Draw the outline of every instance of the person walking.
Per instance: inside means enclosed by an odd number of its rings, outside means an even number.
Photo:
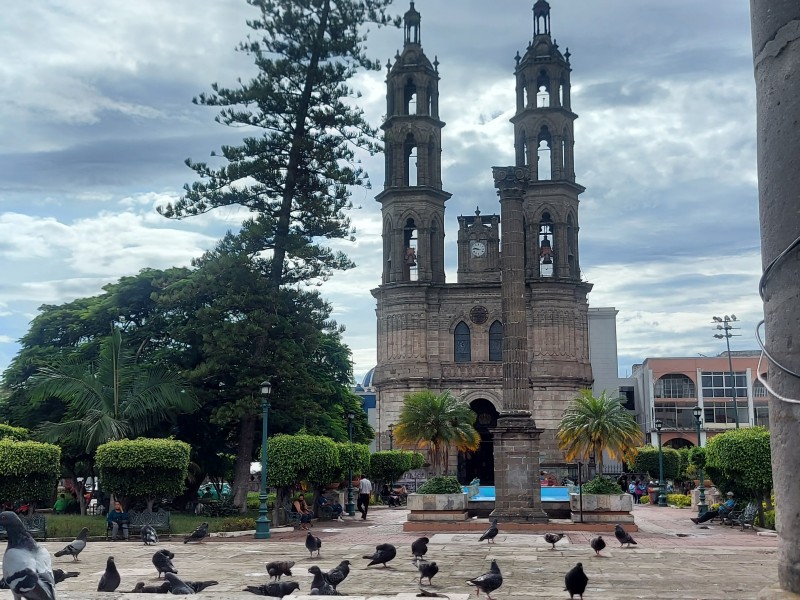
[[[372,489],[372,485],[369,479],[364,475],[362,475],[358,485],[358,493],[357,508],[362,514],[362,520],[366,520]]]

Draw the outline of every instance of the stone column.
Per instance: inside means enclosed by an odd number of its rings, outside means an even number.
[[[751,20],[757,103],[757,138],[762,260],[765,269],[792,244],[800,230],[800,215],[797,210],[797,195],[800,188],[800,171],[796,167],[800,151],[800,4],[795,0],[751,0]],[[800,403],[800,380],[770,362],[768,376],[770,387],[783,398],[794,399],[794,404],[771,396],[769,404],[773,474],[776,508],[776,527],[779,535],[778,558],[778,579],[781,590],[800,595],[800,502],[796,474],[800,469]],[[798,371],[797,342],[800,337],[800,285],[799,247],[795,247],[771,268],[763,287],[763,294],[768,350],[777,362],[794,371]],[[788,594],[779,592],[773,595],[765,594],[759,597],[789,598]]]
[[[547,521],[547,515],[542,511],[539,476],[539,437],[541,433],[528,411],[530,390],[527,380],[528,371],[524,239],[523,196],[529,177],[528,167],[494,167],[493,172],[501,203],[501,221],[503,225],[501,270],[502,274],[501,292],[503,325],[503,408],[495,428],[491,430],[494,435],[495,486],[496,490],[495,508],[491,516],[501,521]]]

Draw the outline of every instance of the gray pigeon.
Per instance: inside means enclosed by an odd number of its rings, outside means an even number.
[[[185,584],[189,587],[196,593],[198,593],[207,588],[219,584],[219,582],[215,580],[208,580],[204,581],[185,581]]]
[[[291,569],[294,565],[296,561],[274,561],[266,564],[266,569],[271,579],[279,580],[283,575],[290,576],[292,575]]]
[[[590,545],[592,549],[596,551],[596,556],[600,556],[600,552],[607,546],[601,535],[590,539]]]
[[[330,583],[326,576],[316,564],[307,570],[314,575],[311,585],[311,590],[310,595],[322,595],[331,596],[342,595],[337,592],[335,587]]]
[[[419,593],[416,594],[417,597],[424,597],[445,598],[449,598],[449,596],[432,591],[420,588]]]
[[[627,544],[629,548],[631,544],[637,545],[637,542],[624,530],[620,524],[615,524],[615,536],[618,541],[620,541],[621,546]]]
[[[396,548],[391,544],[385,543],[376,546],[376,552],[371,555],[364,555],[363,558],[372,560],[367,566],[367,567],[378,564],[382,564],[385,568],[389,562],[396,557]]]
[[[170,593],[174,595],[192,595],[196,592],[190,587],[175,574],[168,572],[165,574],[165,578],[169,584]]]
[[[588,583],[588,578],[583,570],[582,563],[579,562],[578,564],[565,574],[565,591],[569,591],[571,600],[575,594],[580,596],[581,600],[584,599],[582,595],[586,588]]]
[[[105,571],[101,577],[98,586],[97,591],[102,592],[114,592],[120,584],[121,578],[115,564],[114,556],[108,556],[107,563]]]
[[[144,525],[141,529],[140,536],[145,545],[153,545],[158,544],[159,538],[155,528],[150,525]]]
[[[158,585],[146,585],[144,581],[140,581],[136,583],[135,588],[128,593],[147,593],[168,594],[170,587],[169,583],[165,581]]]
[[[2,568],[3,579],[11,591],[15,600],[55,600],[55,585],[49,552],[35,542],[16,514],[10,511],[5,511],[0,514],[0,526],[6,529],[8,536],[8,544],[3,557]]]
[[[330,584],[335,588],[346,579],[350,571],[350,560],[343,560],[335,567],[329,570],[326,577]]]
[[[468,584],[474,586],[478,589],[478,596],[481,590],[487,595],[488,600],[492,600],[490,593],[500,588],[503,582],[503,578],[499,568],[495,560],[492,560],[490,571],[478,577],[467,581]]]
[[[318,558],[320,554],[320,549],[322,544],[320,538],[315,536],[309,531],[306,536],[305,545],[309,551],[311,556],[313,557],[313,554],[316,550]]]
[[[54,553],[55,558],[67,555],[71,555],[74,561],[78,561],[78,556],[86,547],[89,529],[84,526],[79,533],[76,539],[60,551]]]
[[[411,548],[413,556],[418,559],[422,559],[428,550],[427,544],[429,543],[429,537],[420,537],[412,543]]]
[[[479,538],[479,542],[487,539],[487,543],[493,543],[495,538],[499,532],[498,523],[497,519],[493,519],[490,526],[483,535]]]
[[[191,534],[184,539],[184,544],[185,544],[191,541],[194,542],[201,542],[208,534],[208,528],[209,524],[206,522],[204,522],[196,528]]]
[[[79,572],[66,572],[61,569],[54,569],[53,572],[54,580],[55,584],[62,583],[65,579],[78,577]]]
[[[169,573],[177,574],[178,570],[173,566],[172,561],[174,555],[170,550],[162,549],[154,553],[152,560],[153,565],[155,566],[158,572],[158,577],[161,578],[162,574]]]
[[[248,586],[242,590],[258,595],[282,598],[285,596],[289,595],[300,587],[299,583],[293,581],[291,582],[277,581],[258,586]]]
[[[555,548],[555,544],[561,540],[565,535],[562,533],[555,534],[551,533],[547,533],[544,537],[545,541],[552,545],[552,550],[556,549]]]
[[[423,560],[418,560],[416,565],[420,574],[419,583],[422,586],[422,578],[429,578],[429,585],[432,585],[432,577],[438,573],[438,566],[436,562],[431,562]]]

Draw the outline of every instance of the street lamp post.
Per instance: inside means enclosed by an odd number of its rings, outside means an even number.
[[[353,493],[353,487],[352,482],[353,480],[352,463],[351,461],[349,468],[348,475],[348,494],[346,506],[346,510],[349,516],[355,516],[355,507]],[[352,444],[353,422],[356,414],[351,411],[347,413],[348,425],[348,433],[349,441],[352,450]]]
[[[273,388],[268,380],[261,382],[262,434],[261,471],[260,493],[259,498],[260,502],[259,511],[259,515],[256,521],[255,539],[268,539],[271,537],[270,526],[267,503],[267,444],[268,422],[268,413],[270,406],[269,397]]]
[[[699,483],[698,492],[699,490],[698,513],[698,518],[707,512],[707,506],[705,496],[704,477],[703,468],[698,468]],[[697,436],[697,447],[701,447],[701,422],[702,409],[699,405],[693,408],[693,414],[695,419]]]
[[[658,439],[659,461],[659,489],[658,506],[667,506],[665,491],[664,478],[663,458],[662,437],[662,431],[663,423],[661,419],[656,419],[655,423]]]
[[[394,424],[390,423],[387,428],[388,428],[389,444],[390,448],[389,449],[390,451],[393,450],[393,434]]]
[[[735,427],[739,429],[739,420],[737,400],[737,395],[735,379],[730,348],[730,338],[736,334],[730,333],[734,327],[730,324],[737,321],[736,315],[724,315],[724,317],[713,316],[712,318],[717,324],[716,329],[722,332],[714,335],[715,338],[720,339],[724,338],[726,341],[727,352],[729,365],[729,372],[731,387],[731,397],[733,402],[735,422]]]

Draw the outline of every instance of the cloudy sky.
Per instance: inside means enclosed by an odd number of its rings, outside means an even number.
[[[194,180],[183,159],[204,160],[215,148],[241,139],[241,133],[213,122],[214,108],[193,106],[191,99],[215,82],[228,86],[255,73],[250,59],[233,48],[249,32],[244,22],[256,13],[244,0],[81,0],[42,0],[6,4],[0,42],[6,53],[0,68],[0,341],[0,372],[8,365],[38,306],[100,293],[101,285],[142,269],[186,265],[242,220],[242,213],[232,208],[182,221],[166,220],[153,207],[177,196],[183,184]],[[575,154],[577,181],[588,189],[581,197],[581,259],[585,278],[594,284],[590,305],[617,307],[620,375],[648,356],[690,356],[723,352],[724,344],[712,337],[711,316],[734,313],[744,323],[733,349],[756,348],[753,330],[762,313],[757,291],[760,263],[755,156],[755,100],[747,0],[673,0],[552,0],[551,29],[561,48],[572,52],[572,107],[577,113]],[[425,53],[440,60],[440,115],[447,124],[443,134],[443,187],[454,195],[447,205],[447,280],[455,281],[457,215],[499,211],[490,167],[513,163],[514,55],[532,39],[532,0],[437,0],[418,0]],[[336,308],[336,319],[347,326],[345,339],[353,350],[356,374],[363,374],[375,362],[374,302],[368,290],[380,284],[380,210],[373,198],[383,183],[382,158],[365,159],[375,188],[354,190],[356,243],[340,244],[359,265],[327,282],[322,291]],[[383,72],[361,74],[353,84],[363,92],[362,107],[375,125],[385,111]],[[381,28],[370,33],[369,53],[385,63],[402,44],[402,31]],[[409,4],[398,2],[395,11],[404,12]]]

